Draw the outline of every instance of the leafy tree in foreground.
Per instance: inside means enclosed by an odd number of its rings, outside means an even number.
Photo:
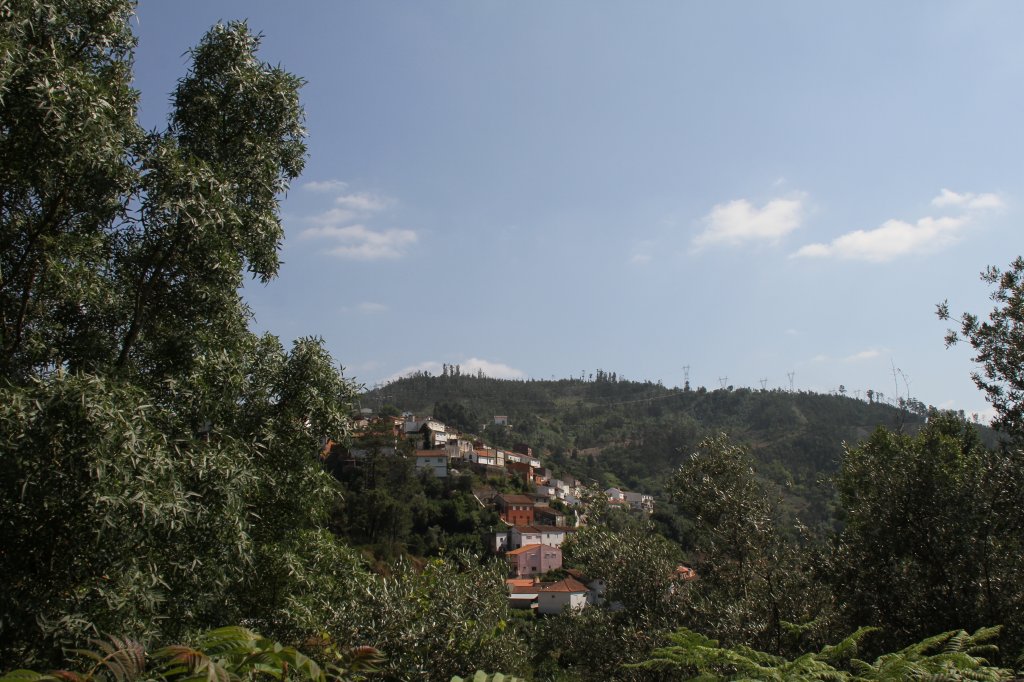
[[[982,365],[983,371],[973,373],[972,378],[996,410],[997,415],[992,425],[1019,440],[1024,439],[1024,367],[1024,258],[1018,256],[1006,271],[990,266],[981,275],[982,280],[996,288],[989,296],[996,304],[985,321],[973,313],[963,313],[959,319],[959,331],[951,329],[946,336],[946,346],[954,345],[962,338],[967,340],[976,353],[974,360]],[[953,320],[947,303],[938,305],[938,316],[944,320]]]
[[[369,643],[384,652],[388,659],[381,664],[381,677],[397,682],[446,679],[456,674],[467,674],[479,669],[496,669],[517,672],[524,667],[526,656],[521,640],[508,627],[507,594],[503,583],[505,567],[499,563],[481,566],[469,555],[457,554],[447,558],[432,559],[418,572],[405,563],[396,564],[394,576],[380,578],[364,595],[362,606],[365,610],[352,626],[353,632],[344,641]],[[332,632],[343,632],[347,623],[335,623]]]
[[[24,380],[33,372],[91,355],[109,338],[96,316],[109,305],[112,295],[104,270],[117,239],[110,228],[126,217],[126,197],[133,195],[139,177],[131,155],[143,136],[135,121],[137,94],[131,87],[131,60],[135,41],[129,26],[132,4],[121,0],[57,3],[14,0],[0,5],[0,245],[0,376]]]
[[[694,524],[698,579],[692,584],[687,619],[694,627],[714,634],[730,643],[744,643],[782,653],[793,643],[787,622],[804,623],[828,617],[830,600],[825,589],[815,578],[815,554],[813,546],[806,549],[781,537],[777,529],[777,511],[754,473],[752,460],[746,450],[722,435],[706,439],[679,469],[672,481],[672,492],[678,507]]]
[[[937,629],[976,628],[995,623],[1006,624],[1005,647],[1014,652],[1022,645],[1024,610],[1024,571],[1020,559],[1024,546],[1024,462],[1018,452],[999,453],[987,450],[980,444],[975,427],[951,413],[935,413],[914,437],[879,429],[865,442],[848,450],[837,483],[846,524],[839,538],[836,562],[837,590],[847,622],[882,627],[882,640],[889,646],[902,646]]]
[[[357,558],[325,532],[327,515],[340,489],[320,468],[316,455],[324,437],[344,439],[354,390],[317,339],[302,339],[287,350],[273,336],[257,337],[248,330],[251,315],[237,293],[247,271],[265,282],[276,274],[281,233],[278,199],[305,161],[298,77],[258,60],[259,39],[242,22],[215,26],[192,52],[192,67],[176,88],[168,129],[146,134],[135,123],[136,92],[130,87],[133,39],[128,24],[133,6],[128,0],[14,1],[0,5],[0,234],[0,497],[0,655],[23,662],[54,660],[62,647],[108,631],[143,639],[170,638],[244,619],[272,636],[298,641],[328,622],[343,622],[368,576]]]

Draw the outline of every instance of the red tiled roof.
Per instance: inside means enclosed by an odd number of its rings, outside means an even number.
[[[697,578],[698,576],[695,570],[685,565],[679,565],[674,572],[675,577],[682,580],[692,580]]]
[[[584,593],[589,591],[588,587],[570,577],[555,583],[542,584],[538,591],[541,592],[555,592],[578,593]]]
[[[551,550],[555,550],[560,551],[559,548],[538,543],[526,545],[516,549],[506,552],[506,556],[516,556],[529,550],[546,547]]]
[[[573,532],[574,529],[562,527],[546,525],[530,525],[528,526],[515,526],[515,529],[520,533],[530,533]]]
[[[516,495],[503,494],[496,496],[501,498],[506,504],[520,504],[533,506],[533,500],[525,495]]]

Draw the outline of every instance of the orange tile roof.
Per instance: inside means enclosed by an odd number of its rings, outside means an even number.
[[[514,494],[501,494],[496,497],[500,497],[506,504],[519,504],[533,506],[533,500],[527,496]]]
[[[542,546],[541,544],[529,544],[513,550],[506,552],[506,556],[516,556],[525,552]]]
[[[575,529],[564,527],[545,525],[530,525],[526,526],[515,526],[515,528],[520,534],[527,533],[531,533],[574,532]]]
[[[586,586],[574,579],[570,577],[555,583],[545,584],[540,587],[539,591],[546,592],[558,592],[575,593],[588,592],[589,590]]]
[[[545,547],[552,550],[557,550],[558,548],[553,546],[537,543],[533,544],[525,545],[517,549],[506,552],[506,556],[516,556],[520,554],[524,553],[529,550]]]

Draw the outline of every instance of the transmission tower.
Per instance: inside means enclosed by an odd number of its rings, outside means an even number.
[[[762,390],[766,390],[767,378],[762,378],[759,380],[761,385]]]
[[[725,389],[727,385],[728,378],[727,376],[725,377],[719,377],[720,384],[722,389]]]
[[[690,365],[683,366],[684,379],[684,383],[688,383],[689,379],[689,373],[690,367]]]
[[[794,392],[794,383],[795,371],[790,371],[792,372],[787,372],[787,376],[789,381],[790,387],[790,392]]]

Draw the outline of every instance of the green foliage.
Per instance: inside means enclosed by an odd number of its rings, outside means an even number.
[[[130,30],[131,3],[120,0],[56,3],[39,0],[10,0],[0,4],[0,245],[0,376],[25,379],[35,370],[91,357],[109,336],[97,314],[108,306],[112,295],[103,267],[117,241],[109,227],[125,217],[125,198],[133,193],[138,178],[130,153],[143,136],[135,121],[137,94],[131,87],[131,60],[135,41]]]
[[[879,429],[868,441],[849,449],[837,481],[845,522],[836,557],[837,591],[848,622],[882,626],[888,646],[898,646],[922,637],[934,629],[977,628],[988,622],[1007,623],[1007,641],[1016,649],[1024,640],[1020,625],[1024,616],[1024,577],[1020,560],[1024,539],[1019,531],[1024,525],[1024,461],[1019,451],[989,451],[982,446],[972,426],[953,414],[933,414],[927,426],[913,437]]]
[[[1017,257],[1006,271],[990,266],[981,275],[982,280],[996,288],[989,296],[996,304],[985,321],[971,313],[963,313],[959,319],[959,330],[950,330],[946,337],[947,346],[957,343],[961,337],[967,340],[975,352],[974,360],[982,366],[982,371],[972,372],[972,378],[996,410],[997,415],[993,425],[1020,441],[1024,436],[1024,374],[1020,371],[1024,364],[1024,257]],[[947,302],[938,306],[938,316],[944,320],[952,320]]]
[[[647,492],[664,499],[670,475],[704,439],[726,431],[739,443],[749,444],[758,477],[775,488],[784,499],[779,513],[789,518],[784,533],[797,517],[817,534],[831,532],[834,491],[819,481],[837,470],[844,442],[855,442],[869,435],[879,424],[914,431],[925,421],[920,412],[838,395],[749,390],[681,391],[650,382],[629,381],[603,372],[594,381],[566,380],[511,381],[453,374],[432,377],[422,373],[399,380],[366,395],[370,401],[386,399],[408,410],[432,415],[473,432],[495,414],[510,415],[511,428],[489,426],[481,436],[498,445],[530,444],[547,465],[559,473],[597,481],[602,488],[613,486]],[[685,526],[685,520],[677,515],[661,519],[666,525]],[[687,541],[682,528],[677,538]]]
[[[497,512],[492,509],[482,508],[471,492],[472,479],[467,476],[439,479],[416,472],[413,460],[400,455],[384,453],[372,448],[357,464],[333,467],[333,473],[341,482],[344,500],[333,509],[332,524],[339,534],[353,544],[370,548],[378,558],[389,560],[407,553],[422,557],[436,556],[445,551],[464,550],[474,553],[483,552],[482,534],[498,522]]]
[[[526,682],[522,679],[514,676],[509,676],[499,673],[488,674],[482,671],[478,671],[470,678],[464,678],[457,676],[452,677],[450,682]]]
[[[295,614],[288,602],[320,579],[312,572],[318,546],[336,562],[352,564],[353,559],[315,539],[337,489],[315,461],[317,429],[337,428],[346,394],[335,372],[317,378],[315,370],[328,371],[331,361],[313,342],[300,342],[291,354],[278,350],[276,369],[262,377],[268,382],[256,387],[256,377],[226,377],[219,391],[235,383],[247,400],[229,395],[235,418],[224,412],[225,426],[214,425],[207,434],[194,434],[186,405],[202,400],[202,391],[173,386],[158,397],[182,410],[152,404],[153,397],[135,386],[93,375],[58,374],[20,387],[0,387],[0,419],[4,457],[0,462],[0,537],[5,548],[0,563],[9,584],[0,597],[6,623],[0,639],[5,650],[21,660],[52,657],[56,651],[99,631],[121,630],[135,637],[180,636],[191,629],[266,613]],[[299,627],[294,617],[273,616],[265,629]],[[311,613],[303,628],[316,628],[316,617]],[[255,431],[246,432],[246,418],[253,418]],[[262,590],[253,592],[258,577]]]
[[[754,473],[752,460],[746,450],[723,436],[706,439],[672,479],[673,496],[681,511],[693,522],[695,566],[700,578],[691,585],[687,617],[690,623],[731,643],[747,643],[781,653],[792,646],[786,622],[806,622],[827,614],[828,595],[825,588],[815,580],[813,545],[806,549],[782,536],[778,530],[778,512]]]
[[[176,87],[168,129],[144,135],[135,121],[136,92],[131,89],[131,1],[79,0],[58,3],[18,0],[0,4],[0,179],[0,233],[5,247],[0,253],[0,420],[3,424],[0,493],[0,566],[7,584],[0,597],[0,652],[11,661],[44,662],[99,631],[120,632],[141,640],[176,638],[226,622],[251,622],[268,632],[300,639],[349,604],[339,581],[321,580],[322,564],[350,573],[353,588],[363,568],[323,530],[340,491],[315,458],[324,437],[344,439],[354,391],[317,339],[302,339],[286,351],[274,336],[257,337],[248,330],[250,314],[238,294],[246,270],[265,281],[276,274],[281,235],[277,198],[302,168],[305,151],[298,91],[301,80],[256,58],[260,40],[242,22],[215,26],[192,53],[192,68]]]
[[[388,657],[381,667],[383,679],[399,681],[444,679],[461,672],[491,667],[507,670],[522,668],[525,654],[522,642],[508,627],[508,609],[504,581],[505,567],[499,562],[482,567],[470,556],[458,554],[448,558],[431,559],[419,572],[403,561],[392,567],[392,576],[380,578],[364,596],[362,604],[364,609],[350,641],[366,641],[386,653]]]
[[[270,678],[281,681],[296,678],[313,682],[345,682],[365,679],[364,674],[375,672],[383,657],[373,647],[362,647],[344,652],[334,652],[332,663],[322,666],[296,649],[263,637],[245,628],[235,626],[221,628],[200,634],[194,644],[169,645],[148,653],[140,643],[133,640],[112,637],[107,640],[91,640],[92,649],[79,649],[72,652],[86,663],[86,668],[80,671],[60,670],[46,675],[27,670],[17,670],[0,677],[0,682],[145,682],[237,682]]]
[[[643,619],[624,611],[615,611],[604,608],[587,608],[578,613],[559,615],[545,618],[537,622],[533,640],[534,664],[537,678],[576,680],[588,682],[604,682],[608,680],[634,680],[638,682],[660,679],[673,679],[669,677],[660,678],[648,672],[626,668],[623,664],[639,662],[645,659],[661,641],[663,627],[654,627]]]
[[[579,570],[589,579],[600,578],[604,580],[606,602],[621,605],[630,616],[653,625],[663,623],[675,610],[678,595],[674,588],[674,571],[680,560],[678,549],[654,532],[645,523],[616,530],[604,524],[583,526],[562,546],[565,563]]]
[[[1011,670],[990,666],[985,657],[995,650],[989,642],[998,632],[998,628],[980,629],[972,635],[964,631],[953,631],[934,636],[894,653],[883,655],[870,664],[854,658],[862,640],[872,630],[864,627],[838,644],[824,648],[821,652],[804,654],[792,660],[758,651],[747,646],[721,647],[717,641],[684,628],[668,635],[671,645],[657,649],[649,659],[629,667],[652,671],[674,672],[673,679],[712,682],[719,680],[750,680],[854,682],[900,681],[909,679],[954,681],[963,680],[982,680],[996,682],[1014,678]]]

